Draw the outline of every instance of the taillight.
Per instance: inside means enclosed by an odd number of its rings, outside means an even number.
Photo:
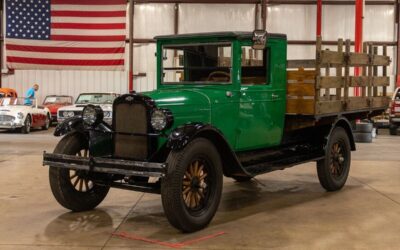
[[[397,112],[398,113],[400,113],[400,101],[392,101],[391,105],[391,109],[389,110],[391,110],[391,114],[393,114]]]

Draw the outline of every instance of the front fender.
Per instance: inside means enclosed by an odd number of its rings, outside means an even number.
[[[196,138],[202,137],[207,139],[213,143],[217,149],[220,155],[222,162],[224,175],[228,177],[235,176],[251,176],[243,167],[229,144],[224,137],[221,131],[209,124],[195,123],[190,123],[177,128],[169,135],[166,147],[173,151],[178,151],[186,147],[190,142]]]
[[[62,136],[69,133],[74,131],[81,132],[83,133],[85,130],[82,117],[77,116],[75,117],[68,118],[61,123],[57,125],[57,126],[54,132],[54,136]]]

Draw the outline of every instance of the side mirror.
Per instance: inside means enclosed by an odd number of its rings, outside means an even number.
[[[267,42],[268,36],[268,32],[263,30],[255,30],[253,33],[253,39],[252,37],[253,43],[253,44],[252,48],[255,50],[264,50]]]

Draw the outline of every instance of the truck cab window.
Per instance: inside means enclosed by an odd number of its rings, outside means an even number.
[[[241,81],[242,85],[264,85],[268,84],[267,69],[269,53],[269,49],[262,50],[255,50],[250,46],[242,46],[241,70],[242,74]]]
[[[195,83],[204,84],[208,84],[231,83],[232,56],[231,43],[219,43],[217,44],[201,44],[179,45],[168,45],[163,47],[163,71],[162,79],[164,84],[191,84]]]

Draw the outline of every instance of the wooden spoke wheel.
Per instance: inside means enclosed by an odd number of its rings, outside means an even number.
[[[103,201],[111,187],[96,184],[91,178],[90,173],[86,171],[65,169],[66,168],[59,168],[50,166],[49,173],[50,185],[52,192],[58,203],[64,207],[73,211],[85,211],[93,209]],[[78,134],[68,134],[57,145],[54,153],[69,155],[75,155],[83,157],[89,157],[88,142]]]
[[[341,189],[345,184],[347,180],[350,168],[351,156],[351,150],[350,141],[347,133],[342,127],[336,127],[331,133],[329,137],[327,145],[325,147],[325,159],[317,161],[317,171],[319,180],[322,187],[329,191],[335,191]]]
[[[200,210],[204,204],[207,197],[208,199],[208,187],[207,182],[210,180],[206,177],[208,176],[208,172],[204,162],[199,160],[194,160],[188,167],[184,175],[182,189],[183,198],[188,209],[196,211]]]
[[[165,214],[171,224],[178,229],[184,232],[193,232],[201,229],[207,226],[214,216],[219,205],[222,189],[222,165],[220,156],[217,149],[209,140],[202,138],[196,138],[187,145],[184,149],[177,151],[172,151],[167,160],[168,165],[166,177],[161,180],[161,192],[162,202]]]

